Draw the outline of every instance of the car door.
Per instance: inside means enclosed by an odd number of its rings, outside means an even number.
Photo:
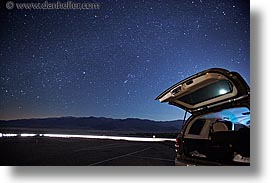
[[[214,110],[223,106],[232,105],[236,104],[241,101],[244,102],[245,100],[249,102],[250,89],[245,81],[238,73],[219,68],[213,68],[199,73],[194,75],[179,82],[172,86],[155,98],[161,102],[167,102],[172,105],[179,107],[187,111],[192,114],[201,113],[206,113],[207,111]]]

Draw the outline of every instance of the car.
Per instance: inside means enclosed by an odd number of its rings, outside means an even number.
[[[250,87],[239,73],[220,68],[212,68],[207,70],[200,72],[177,83],[166,90],[155,98],[161,102],[165,102],[178,107],[185,111],[183,124],[175,144],[176,155],[175,164],[178,165],[237,165],[250,166]]]

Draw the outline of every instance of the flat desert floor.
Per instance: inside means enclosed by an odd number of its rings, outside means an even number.
[[[79,138],[60,138],[38,137],[13,137],[9,138],[0,138],[0,165],[11,165],[18,166],[22,165],[45,166],[43,165],[54,166],[174,166],[175,153],[174,146],[174,142],[135,142],[120,140],[81,139]]]

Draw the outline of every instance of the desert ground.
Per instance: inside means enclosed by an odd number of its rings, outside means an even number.
[[[81,139],[79,138],[61,138],[39,137],[18,137],[0,138],[0,165],[15,165],[22,166],[35,165],[42,166],[46,165],[61,166],[173,166],[175,157],[174,142],[134,142],[122,140]]]

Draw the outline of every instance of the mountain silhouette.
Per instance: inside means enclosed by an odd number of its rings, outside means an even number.
[[[182,120],[166,121],[161,122],[157,121],[154,121],[146,119],[131,118],[123,119],[116,119],[100,117],[59,117],[57,118],[48,118],[28,119],[6,120],[0,120],[0,128],[13,128],[46,129],[53,129],[76,130],[97,130],[112,131],[116,132],[120,131],[135,132],[179,132],[183,122]]]

